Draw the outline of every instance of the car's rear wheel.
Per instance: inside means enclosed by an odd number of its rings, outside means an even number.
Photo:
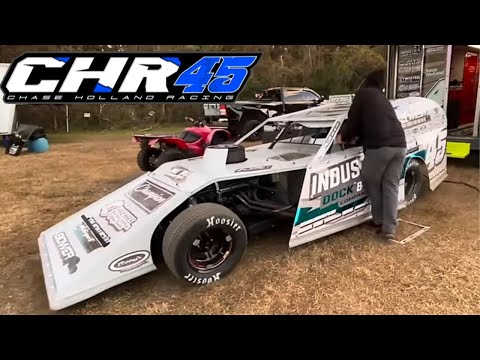
[[[166,230],[163,241],[162,250],[165,263],[171,272],[177,277],[192,284],[201,285],[209,284],[219,280],[231,272],[239,262],[245,250],[247,243],[247,231],[241,219],[236,214],[226,207],[212,203],[205,203],[190,207],[185,210],[175,217]]]
[[[156,148],[148,147],[140,150],[137,155],[137,163],[139,167],[142,171],[151,171],[155,170],[156,166],[155,165],[157,159],[161,153],[161,150]]]
[[[425,183],[425,177],[423,173],[422,168],[423,164],[419,160],[415,159],[411,159],[408,163],[405,172],[405,202],[407,206],[411,204],[417,200],[421,195],[423,191]]]

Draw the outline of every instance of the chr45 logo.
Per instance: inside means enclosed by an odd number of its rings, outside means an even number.
[[[5,103],[75,103],[108,102],[127,103],[150,102],[170,103],[187,102],[234,102],[250,76],[251,71],[261,57],[261,53],[40,53],[26,53],[14,61],[8,70],[1,85]]]

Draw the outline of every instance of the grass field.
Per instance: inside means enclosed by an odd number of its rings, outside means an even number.
[[[251,239],[245,256],[235,272],[215,285],[203,288],[196,288],[179,282],[163,268],[110,290],[59,313],[66,314],[258,314],[467,314],[480,313],[479,210],[479,193],[473,189],[460,184],[444,183],[433,193],[428,193],[416,203],[400,213],[401,218],[430,226],[430,230],[407,245],[380,245],[368,227],[361,226],[288,251],[288,232],[283,229],[264,237]],[[23,153],[20,157],[0,156],[0,175],[2,211],[0,215],[0,298],[0,314],[36,314],[49,313],[37,245],[37,238],[40,232],[110,192],[128,179],[141,174],[136,165],[137,146],[130,142],[131,132],[115,132],[101,135],[88,133],[50,136],[52,145],[48,153],[38,154]],[[460,161],[450,161],[449,180],[465,182],[478,187],[479,169]],[[405,235],[414,230],[403,223],[400,230]]]

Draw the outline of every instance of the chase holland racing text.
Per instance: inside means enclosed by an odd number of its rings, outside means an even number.
[[[176,95],[168,94],[131,95],[125,94],[93,94],[85,95],[75,94],[57,95],[31,94],[29,95],[7,95],[7,101],[16,101],[26,103],[34,103],[49,102],[53,101],[58,102],[71,102],[75,103],[96,102],[133,102],[131,103],[140,102],[209,102],[207,101],[231,102],[235,100],[235,95],[212,95],[208,94],[202,95],[186,95],[180,94]]]

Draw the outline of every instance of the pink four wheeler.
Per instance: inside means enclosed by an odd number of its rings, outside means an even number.
[[[132,143],[140,144],[140,150],[137,156],[137,161],[139,168],[143,171],[153,171],[164,163],[177,160],[200,156],[203,156],[206,147],[212,145],[216,145],[233,140],[231,133],[226,128],[218,127],[209,127],[201,120],[195,120],[187,116],[185,119],[194,123],[194,126],[186,128],[178,135],[165,135],[133,134]]]

